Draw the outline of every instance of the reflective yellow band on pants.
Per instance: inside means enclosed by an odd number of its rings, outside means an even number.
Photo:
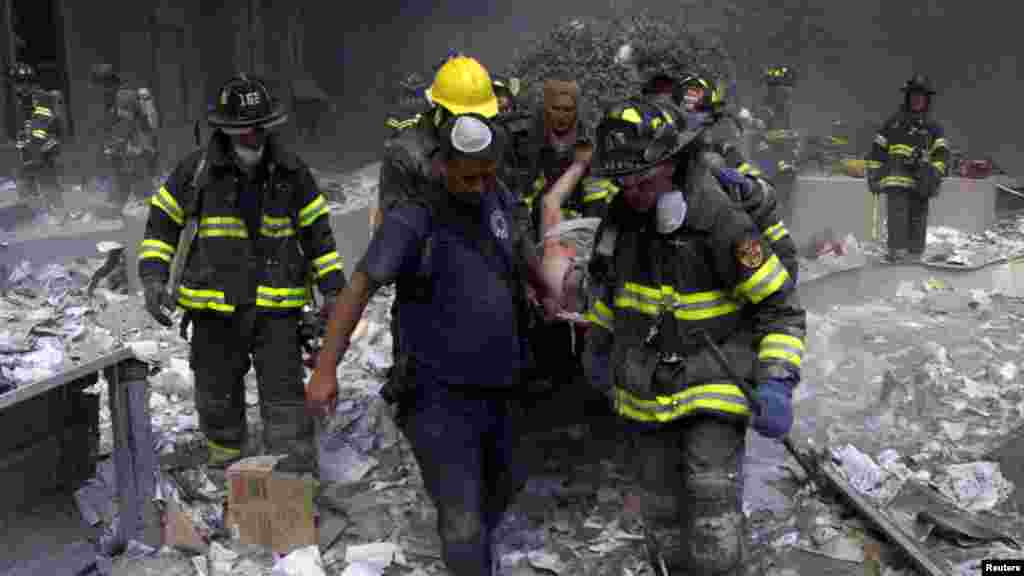
[[[787,235],[788,235],[788,231],[785,227],[783,222],[781,221],[767,228],[763,231],[763,235],[767,237],[772,242],[776,242]]]
[[[615,411],[623,417],[640,422],[657,423],[666,423],[683,417],[700,410],[740,416],[750,416],[749,405],[741,389],[730,383],[709,383],[689,387],[683,391],[670,395],[660,395],[652,399],[642,399],[619,387],[615,387]]]
[[[915,178],[903,176],[887,176],[880,179],[880,184],[883,188],[886,187],[911,188],[916,188],[917,182]]]
[[[313,260],[313,265],[315,278],[320,278],[332,271],[341,271],[343,262],[341,256],[335,251],[331,251]]]
[[[300,308],[305,305],[307,301],[307,289],[303,287],[275,288],[263,286],[258,286],[256,304],[262,307],[278,309],[287,309]]]
[[[154,239],[145,239],[140,242],[138,260],[151,259],[158,259],[169,263],[172,262],[176,248],[168,243]]]
[[[153,206],[158,208],[166,214],[173,221],[180,226],[184,224],[184,212],[165,186],[161,186],[157,193],[152,196],[150,203]]]
[[[48,118],[52,118],[54,113],[48,108],[40,106],[35,106],[33,109],[33,115]]]
[[[292,220],[288,217],[274,217],[263,215],[260,230],[261,235],[267,237],[287,237],[295,234],[295,230],[292,226]]]
[[[299,219],[299,227],[303,228],[311,225],[322,216],[328,213],[328,209],[326,200],[322,194],[318,194],[314,200],[301,209],[298,215]]]
[[[759,345],[758,360],[763,361],[769,361],[778,360],[792,365],[797,369],[801,368],[805,347],[804,342],[799,338],[787,334],[775,333],[769,333],[762,338]]]
[[[758,303],[785,287],[791,280],[789,274],[782,265],[777,256],[773,255],[759,267],[757,271],[746,280],[738,285],[735,291],[737,296],[745,299],[754,304]]]
[[[726,315],[738,311],[738,304],[721,291],[710,291],[687,293],[676,292],[672,286],[663,286],[659,289],[641,285],[636,283],[626,282],[613,302],[616,308],[635,310],[647,315],[656,316],[663,311],[670,311],[675,319],[682,321],[692,321],[705,320]]]
[[[201,238],[222,237],[239,238],[248,238],[248,233],[246,225],[240,218],[224,216],[201,217],[198,228],[198,236]]]
[[[48,132],[45,130],[39,129],[36,129],[32,130],[32,135],[37,138],[40,139],[46,139],[48,136]]]
[[[947,148],[947,140],[944,138],[937,138],[932,144],[929,150],[930,155],[931,154],[938,150]]]
[[[596,300],[591,308],[584,316],[588,321],[609,331],[613,331],[614,313],[609,307],[599,300]]]
[[[224,292],[219,290],[205,289],[194,289],[181,286],[179,288],[178,304],[184,308],[194,310],[211,310],[224,313],[231,313],[235,311],[235,306],[227,303]]]

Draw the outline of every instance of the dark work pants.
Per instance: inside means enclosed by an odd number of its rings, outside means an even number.
[[[886,194],[887,210],[887,221],[888,249],[891,256],[897,251],[904,251],[915,256],[920,256],[925,251],[928,215],[930,204],[930,199],[921,195],[916,189],[888,187],[882,191]]]
[[[42,164],[22,169],[17,182],[17,187],[19,200],[40,204],[39,208],[63,208],[63,196],[58,179],[58,172],[55,160],[51,159]]]
[[[517,455],[517,437],[513,402],[506,392],[489,393],[477,387],[468,392],[457,387],[447,386],[433,378],[419,373],[416,383],[416,399],[404,428],[422,473],[425,488],[438,510],[438,530],[441,538],[443,559],[449,571],[456,576],[490,576],[494,560],[493,533],[500,523],[503,513],[527,480],[526,467]]]
[[[695,415],[654,430],[638,431],[633,436],[634,469],[641,471],[643,484],[656,496],[654,504],[647,514],[648,525],[671,572],[681,569],[684,573],[713,576],[738,574],[746,545],[746,527],[742,509],[742,464],[745,452],[746,426],[712,416]]]
[[[251,367],[255,366],[261,412],[265,428],[274,422],[268,422],[268,407],[291,407],[295,413],[304,406],[305,394],[297,315],[273,315],[250,307],[238,310],[232,316],[222,316],[211,312],[195,313],[192,319],[191,366],[195,376],[196,403],[201,428],[210,440],[227,447],[242,449],[247,435],[244,377]]]
[[[777,202],[777,215],[785,224],[791,224],[793,220],[793,197],[796,184],[796,175],[793,171],[788,173],[777,174],[773,180]]]

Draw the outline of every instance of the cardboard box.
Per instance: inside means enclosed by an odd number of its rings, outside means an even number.
[[[313,501],[315,481],[272,470],[279,457],[260,456],[244,459],[232,465],[227,472],[229,487],[227,528],[232,532],[232,536],[242,543],[264,546],[279,554],[286,554],[295,549],[318,544],[319,540],[315,518]]]

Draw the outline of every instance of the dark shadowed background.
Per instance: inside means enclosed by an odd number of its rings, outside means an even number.
[[[991,0],[958,1],[914,0],[895,2],[879,0],[788,0],[767,6],[752,0],[732,2],[698,2],[636,1],[631,3],[608,1],[561,0],[557,2],[532,0],[502,1],[400,2],[382,0],[359,3],[358,13],[328,2],[309,8],[322,14],[307,29],[307,62],[317,80],[336,102],[340,122],[336,131],[350,136],[335,144],[341,166],[355,166],[374,160],[384,135],[383,120],[395,82],[405,73],[426,70],[452,47],[479,57],[489,67],[500,69],[537,36],[562,19],[592,15],[626,15],[644,9],[663,14],[687,9],[694,27],[731,30],[729,48],[745,61],[757,66],[786,59],[804,69],[804,79],[796,94],[795,123],[809,131],[823,130],[832,119],[841,117],[853,126],[880,121],[899,105],[899,87],[916,69],[931,75],[940,91],[934,114],[945,124],[950,138],[974,157],[992,156],[1010,172],[1024,176],[1024,153],[1017,150],[1023,122],[1018,111],[1024,84],[1018,77],[1020,10],[1016,3]],[[747,89],[741,99],[753,96]]]

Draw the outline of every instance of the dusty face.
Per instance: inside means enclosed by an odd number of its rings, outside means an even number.
[[[445,162],[443,172],[445,177],[448,190],[461,200],[471,203],[479,203],[481,195],[486,191],[492,189],[496,181],[497,173],[497,161],[485,160],[455,157]]]
[[[544,103],[546,126],[557,135],[563,135],[571,130],[576,124],[578,88],[574,82],[548,81],[545,86]]]
[[[640,213],[647,213],[654,207],[660,194],[673,191],[672,177],[676,169],[672,162],[668,161],[643,172],[622,177],[620,181],[621,190],[627,203],[634,210]]]
[[[927,111],[929,101],[929,97],[925,94],[921,92],[912,92],[910,95],[910,108],[912,112],[921,113]]]

